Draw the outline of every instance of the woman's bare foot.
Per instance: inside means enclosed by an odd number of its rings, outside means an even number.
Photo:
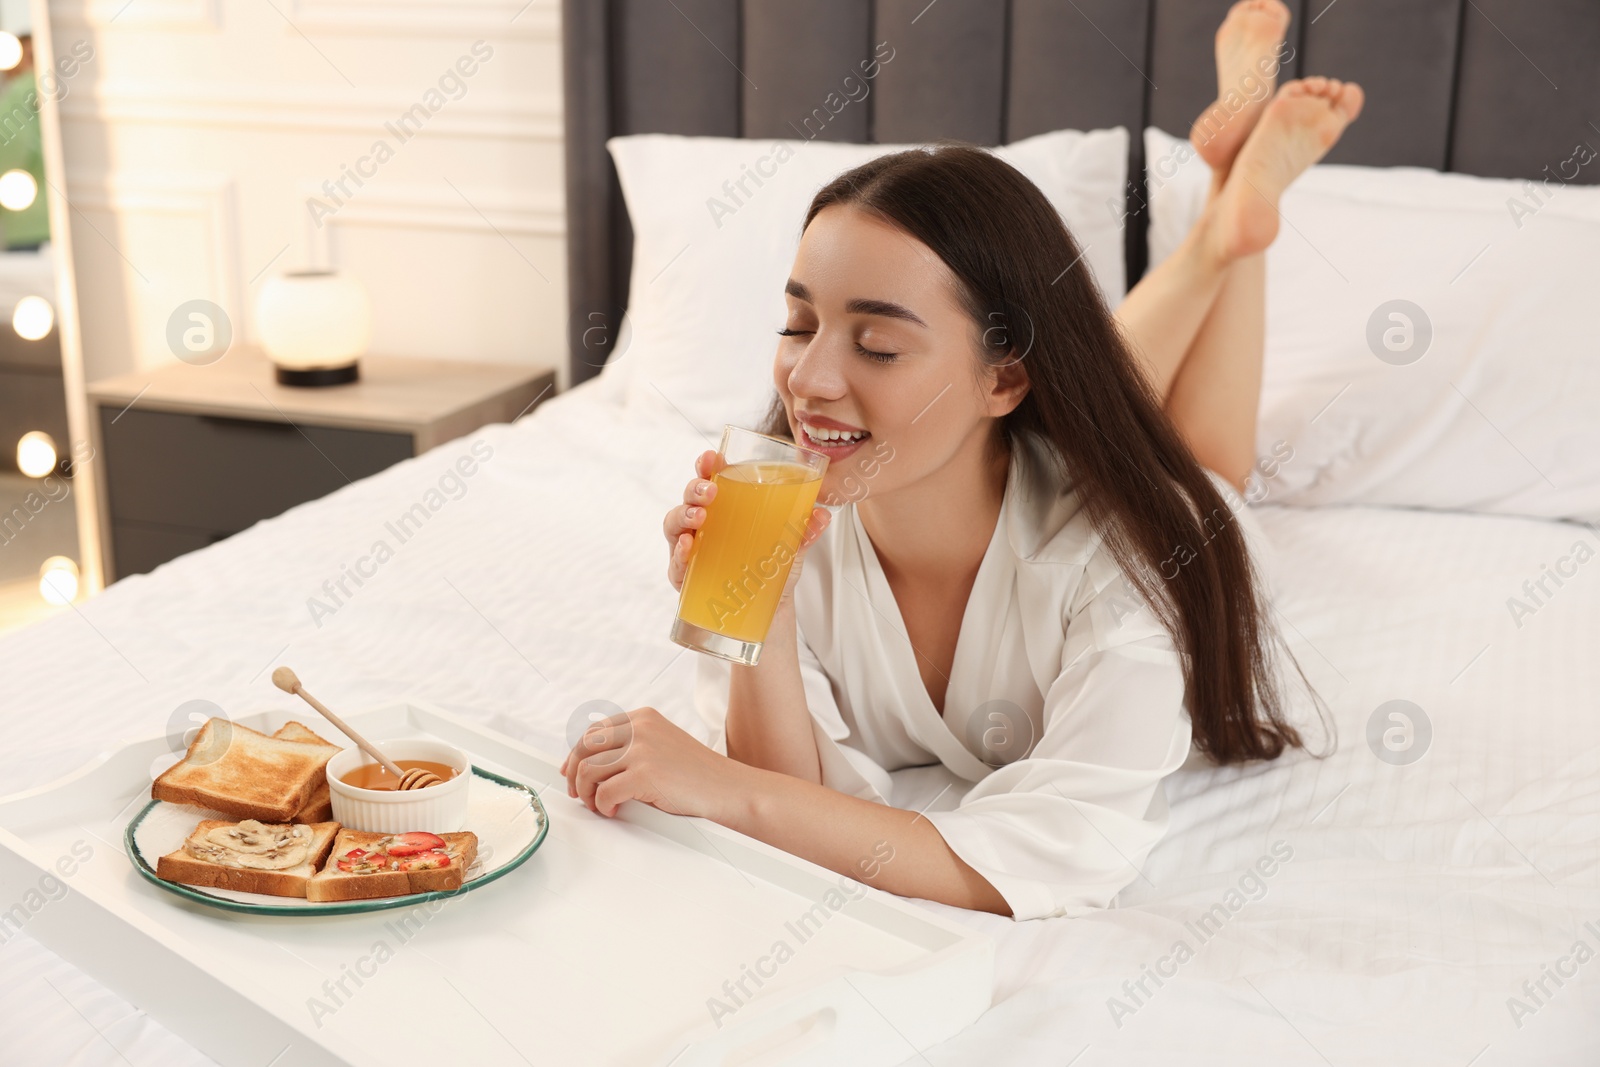
[[[1218,196],[1208,207],[1214,214],[1215,250],[1226,262],[1265,250],[1276,237],[1279,226],[1278,202],[1286,188],[1303,172],[1323,157],[1338,139],[1347,125],[1359,115],[1365,97],[1359,85],[1329,78],[1313,77],[1285,83],[1277,92],[1239,152]]]
[[[1291,17],[1288,7],[1279,0],[1239,0],[1230,10],[1214,36],[1218,81],[1218,99],[1196,119],[1190,130],[1190,142],[1215,172],[1226,173],[1272,95],[1280,59],[1280,50]]]

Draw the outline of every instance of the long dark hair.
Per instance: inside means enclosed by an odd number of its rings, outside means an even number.
[[[1015,448],[1017,434],[1031,430],[1051,446],[1086,512],[1121,569],[1185,653],[1186,700],[1196,745],[1217,764],[1277,758],[1287,746],[1305,747],[1299,733],[1283,716],[1284,697],[1271,654],[1275,644],[1303,675],[1270,619],[1270,607],[1230,508],[1163,410],[1159,398],[1137,364],[1076,243],[1055,209],[1026,177],[992,153],[956,141],[880,156],[835,178],[814,196],[803,226],[829,205],[850,205],[890,222],[932,249],[960,280],[963,302],[982,335],[979,356],[991,366],[1022,358],[1031,385],[1020,405],[1001,419],[999,432]],[[781,397],[767,414],[765,432],[787,437],[790,431]]]

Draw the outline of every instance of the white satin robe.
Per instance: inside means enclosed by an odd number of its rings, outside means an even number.
[[[1168,827],[1169,815],[1162,782],[1190,756],[1192,736],[1178,651],[1095,534],[1085,513],[1037,439],[1024,438],[1013,450],[1001,511],[963,617],[941,717],[924,688],[899,608],[853,503],[844,505],[809,552],[795,592],[801,669],[826,787],[883,804],[892,796],[889,770],[940,763],[971,785],[953,809],[925,812],[954,852],[992,883],[1018,919],[1076,915],[1111,906]],[[715,732],[714,747],[723,754],[731,663],[700,655],[695,698],[697,710]],[[1213,473],[1212,478],[1238,518],[1270,592],[1270,545],[1238,492]]]

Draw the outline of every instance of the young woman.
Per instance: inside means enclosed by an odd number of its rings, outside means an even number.
[[[1204,216],[1179,249],[1138,284],[1113,319],[1061,218],[1028,179],[984,150],[951,144],[880,157],[837,178],[813,198],[787,289],[788,316],[773,368],[778,395],[767,430],[830,455],[821,500],[845,503],[835,515],[818,506],[756,668],[701,657],[698,704],[721,730],[710,748],[649,707],[593,725],[562,764],[571,795],[608,817],[627,798],[716,821],[880,889],[1023,919],[1108,907],[1167,828],[1163,780],[1197,749],[1218,763],[1275,758],[1302,739],[1284,717],[1270,604],[1251,553],[1261,531],[1238,495],[1253,465],[1263,339],[1263,252],[1277,232],[1277,200],[1291,180],[1323,155],[1362,106],[1359,87],[1313,77],[1286,85],[1194,139],[1216,174]],[[1218,31],[1219,84],[1224,98],[1280,46],[1289,15],[1279,0],[1243,0]],[[703,453],[682,504],[666,515],[670,582],[680,588],[695,532],[714,499],[714,452]],[[889,770],[934,764],[973,784],[955,806],[917,812],[891,807]]]

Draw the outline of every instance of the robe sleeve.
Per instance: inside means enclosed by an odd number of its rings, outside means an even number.
[[[984,876],[1009,903],[1015,920],[1080,915],[1111,906],[1119,892],[1137,879],[1146,858],[1170,822],[1162,781],[1190,756],[1191,733],[1180,654],[1172,640],[1102,544],[1093,554],[1067,606],[1060,670],[1044,697],[1042,734],[1025,757],[1001,766],[977,783],[954,809],[925,813],[955,853]]]
[[[830,680],[801,633],[797,633],[798,657],[804,690],[818,752],[823,785],[842,793],[883,804],[891,794],[891,777],[886,770],[852,742],[852,734],[840,713]],[[727,755],[725,727],[733,664],[714,656],[698,655],[694,702],[701,719],[714,731],[710,746],[720,754]]]

